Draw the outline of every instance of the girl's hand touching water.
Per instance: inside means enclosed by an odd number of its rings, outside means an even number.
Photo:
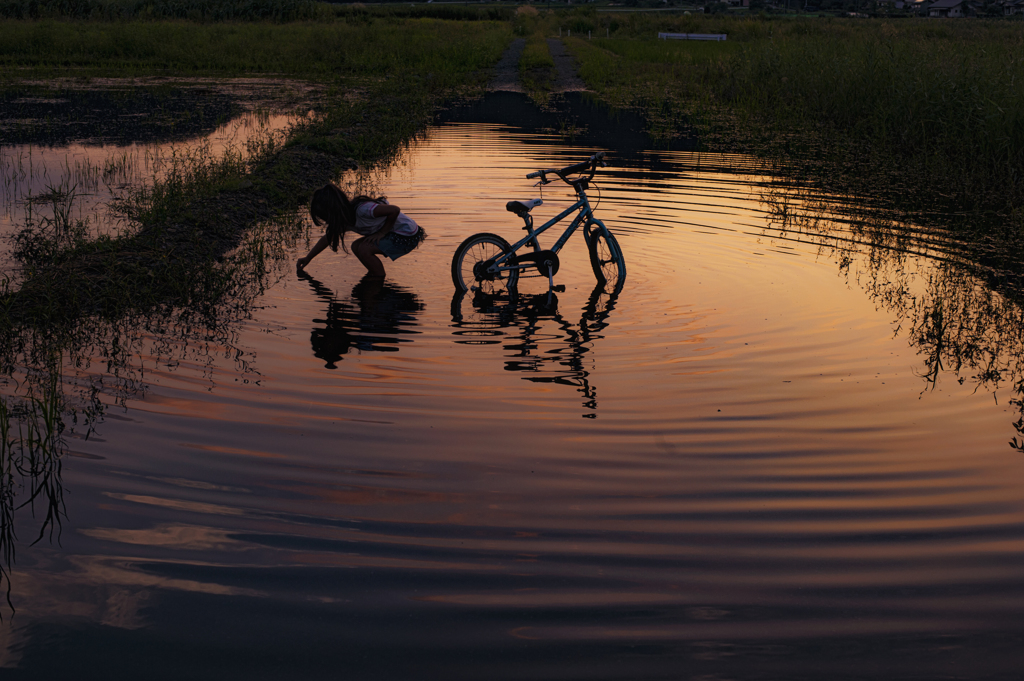
[[[383,256],[395,260],[412,251],[422,242],[425,234],[416,222],[401,213],[399,208],[386,203],[386,199],[358,196],[351,201],[344,192],[333,184],[328,184],[314,192],[310,204],[310,215],[315,225],[326,226],[326,231],[305,257],[297,259],[296,270],[299,276],[316,256],[329,246],[335,252],[340,244],[344,248],[344,237],[347,232],[352,231],[362,235],[352,243],[352,251],[372,276],[385,277],[384,267],[378,256]]]

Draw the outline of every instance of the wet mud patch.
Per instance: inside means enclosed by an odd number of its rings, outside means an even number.
[[[51,83],[27,82],[0,89],[0,145],[29,144],[56,146],[77,142],[97,144],[127,144],[135,142],[171,142],[191,139],[211,132],[229,120],[247,111],[261,110],[277,112],[308,106],[318,97],[318,87],[296,81],[249,79],[211,80],[213,79],[90,79],[86,81],[61,80]]]

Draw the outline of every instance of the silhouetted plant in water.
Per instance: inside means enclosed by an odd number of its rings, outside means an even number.
[[[255,225],[223,260],[185,259],[167,271],[183,278],[183,282],[156,283],[152,289],[139,291],[127,286],[134,274],[104,284],[126,289],[107,315],[103,310],[62,317],[50,299],[65,290],[58,282],[33,289],[35,313],[11,315],[11,296],[6,283],[0,290],[0,383],[4,388],[0,396],[0,576],[10,594],[9,570],[15,558],[15,518],[18,508],[29,507],[40,524],[35,540],[59,538],[61,520],[65,514],[61,476],[62,457],[68,452],[65,436],[72,433],[88,439],[108,409],[126,405],[146,392],[143,358],[172,368],[183,361],[209,365],[213,353],[235,345],[239,324],[251,316],[252,304],[274,278],[288,270],[282,253],[307,231],[303,222],[292,214]],[[102,250],[104,242],[80,242],[77,236],[66,242],[51,239],[60,228],[63,208],[58,206],[57,217],[40,220],[22,231],[21,242],[39,244],[38,250],[26,249],[17,252],[23,258],[35,257],[42,249],[58,263],[68,255],[61,242],[81,258],[81,248]],[[241,350],[233,353],[238,371],[244,375],[256,373]],[[92,365],[102,364],[98,373]]]
[[[917,349],[923,366],[915,372],[925,381],[925,391],[934,390],[943,374],[951,374],[961,384],[971,380],[977,389],[996,390],[1009,384],[1014,397],[1009,401],[1021,414],[1013,424],[1019,435],[1024,436],[1024,291],[1011,273],[1024,266],[1024,253],[1016,241],[1009,241],[1001,248],[993,248],[981,228],[948,226],[957,216],[947,218],[946,224],[934,217],[928,222],[913,222],[899,212],[868,206],[856,197],[837,197],[835,201],[822,200],[819,194],[804,193],[787,186],[767,186],[761,197],[770,217],[770,227],[786,237],[819,244],[819,253],[839,260],[841,273],[856,280],[874,301],[892,314],[896,333],[905,333],[909,344]],[[1010,446],[1024,453],[1024,442],[1014,437]]]
[[[84,242],[88,231],[88,223],[72,218],[72,212],[76,197],[76,187],[63,184],[57,187],[48,186],[45,194],[31,198],[29,204],[49,203],[51,207],[52,217],[44,216],[37,223],[32,220],[33,213],[29,212],[29,223],[15,235],[13,255],[27,267],[32,268],[39,263],[50,261]]]
[[[11,583],[8,571],[15,558],[15,511],[28,505],[35,518],[37,507],[41,507],[38,535],[33,544],[48,536],[51,540],[60,533],[61,519],[66,515],[61,478],[61,457],[65,451],[62,393],[59,362],[44,369],[42,380],[33,384],[28,396],[20,399],[0,396],[0,558],[0,582],[6,583],[7,600],[10,606]]]

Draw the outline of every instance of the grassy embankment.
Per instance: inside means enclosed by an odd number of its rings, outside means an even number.
[[[962,22],[736,18],[709,16],[652,17],[646,14],[612,18],[579,12],[574,19],[576,31],[593,30],[600,36],[611,25],[611,38],[566,41],[580,62],[582,78],[608,102],[644,107],[664,137],[690,121],[713,145],[750,150],[767,156],[802,161],[822,179],[830,177],[876,190],[891,188],[926,205],[962,211],[985,209],[1019,213],[1024,207],[1024,36],[1019,22],[969,21]],[[658,41],[657,31],[728,33],[727,42]]]

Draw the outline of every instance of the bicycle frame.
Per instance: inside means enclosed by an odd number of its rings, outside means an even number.
[[[563,220],[575,211],[579,213],[550,250],[557,254],[576,230],[583,224],[598,224],[604,230],[604,224],[593,216],[592,210],[585,192],[580,186],[573,185],[577,192],[578,200],[571,206],[536,229],[532,228],[532,217],[528,220],[527,227],[528,235],[511,246],[510,251],[494,259],[488,268],[488,272],[497,273],[514,269],[523,270],[533,267],[533,263],[525,264],[514,263],[507,266],[502,266],[510,259],[515,259],[519,249],[532,241],[535,253],[543,250],[536,237]]]

